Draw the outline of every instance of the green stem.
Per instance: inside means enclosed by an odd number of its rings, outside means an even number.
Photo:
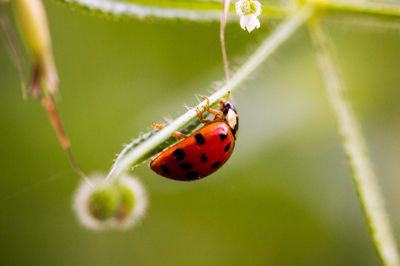
[[[345,13],[352,13],[369,15],[391,17],[400,17],[400,6],[385,4],[377,3],[373,3],[365,1],[360,2],[344,1],[314,1],[314,5],[316,9],[331,11],[337,11]]]
[[[357,192],[359,200],[363,210],[376,251],[384,266],[399,266],[400,263],[396,245],[390,225],[388,217],[384,207],[384,201],[373,170],[372,165],[368,157],[366,146],[355,116],[349,104],[346,100],[344,94],[344,86],[341,80],[336,67],[330,55],[329,44],[320,25],[317,21],[310,22],[310,32],[317,51],[317,57],[321,73],[323,77],[331,105],[336,116],[345,151],[348,157],[353,173],[353,179]]]
[[[175,0],[120,0],[116,1],[106,0],[55,0],[70,6],[76,7],[81,10],[88,10],[91,14],[95,13],[109,17],[131,17],[142,18],[153,17],[165,19],[184,19],[198,21],[203,21],[212,20],[216,21],[220,19],[221,3],[214,1],[197,1]],[[392,4],[373,3],[366,1],[359,2],[349,1],[305,0],[321,11],[335,11],[343,13],[349,13],[390,17],[400,17],[400,6]],[[267,18],[284,18],[297,11],[291,8],[275,5],[275,6],[264,4],[263,6],[262,15]],[[232,3],[229,8],[229,12],[232,16],[236,12]]]
[[[223,0],[223,11],[221,16],[220,27],[220,41],[222,57],[223,64],[225,77],[225,81],[228,82],[230,78],[229,64],[228,59],[226,47],[225,36],[225,31],[228,14],[229,10],[230,0]]]
[[[306,5],[290,18],[283,22],[271,35],[266,38],[260,46],[223,87],[218,90],[209,97],[211,105],[215,104],[218,100],[237,88],[241,83],[249,77],[251,73],[283,43],[303,24],[309,19],[312,14],[312,8],[310,5]],[[193,108],[172,122],[166,127],[155,134],[132,150],[126,153],[120,160],[116,161],[112,170],[112,174],[109,175],[109,179],[116,179],[131,166],[135,166],[147,153],[167,140],[173,133],[186,125],[197,116],[195,108]],[[204,109],[206,102],[204,101],[197,105],[197,108]]]
[[[78,8],[78,9],[90,11],[91,14],[95,13],[106,16],[110,16],[114,18],[119,17],[130,17],[141,18],[154,17],[164,19],[182,19],[198,21],[216,21],[220,19],[221,13],[221,3],[214,1],[198,1],[176,0],[136,0],[132,1],[120,0],[116,1],[106,0],[55,0],[66,5]],[[283,7],[277,6],[264,5],[263,10],[263,15],[270,18],[285,18],[289,14],[289,10]],[[235,10],[233,3],[229,8],[230,14],[235,15]]]

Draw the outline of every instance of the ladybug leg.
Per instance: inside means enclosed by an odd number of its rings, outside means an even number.
[[[188,137],[189,136],[181,132],[177,131],[176,130],[173,134],[174,137],[178,139],[183,139]]]
[[[173,134],[174,137],[180,139],[187,138],[188,136],[180,132],[176,131]],[[165,125],[164,124],[160,124],[153,122],[150,124],[156,129],[161,129],[165,128]]]
[[[151,122],[151,126],[155,128],[156,129],[162,129],[166,126],[164,124],[160,124],[153,122]]]
[[[232,91],[228,91],[226,95],[225,96],[225,97],[219,99],[218,104],[220,109],[222,110],[222,109],[224,105],[228,100],[230,98],[231,92]]]
[[[219,104],[223,104],[227,102],[228,101],[224,98],[220,98],[218,102]]]
[[[222,121],[223,119],[223,113],[219,110],[211,108],[210,107],[210,102],[208,97],[207,96],[203,96],[203,100],[204,98],[206,101],[206,103],[205,110],[210,113],[214,115],[215,115],[214,121]],[[223,100],[222,97],[219,101]]]
[[[203,114],[203,112],[198,108],[196,108],[197,115],[200,122],[206,124],[213,122],[213,120],[204,119]]]

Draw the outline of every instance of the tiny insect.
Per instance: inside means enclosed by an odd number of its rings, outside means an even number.
[[[208,176],[220,168],[230,157],[234,149],[235,143],[238,133],[239,120],[237,112],[233,104],[223,98],[219,100],[218,109],[211,109],[208,98],[204,97],[207,102],[204,110],[215,116],[212,120],[203,119],[203,111],[196,109],[199,121],[205,125],[188,136],[178,132],[173,136],[183,139],[181,141],[165,149],[152,158],[150,165],[151,169],[160,175],[171,179],[183,181],[193,181]],[[163,128],[163,125],[153,124],[156,128]]]

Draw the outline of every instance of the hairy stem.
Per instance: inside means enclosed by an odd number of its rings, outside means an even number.
[[[400,263],[396,245],[384,205],[384,201],[371,163],[368,157],[366,146],[355,116],[349,104],[346,100],[344,94],[344,86],[342,82],[329,50],[329,44],[321,27],[317,21],[310,22],[310,32],[317,51],[317,57],[322,76],[323,76],[329,99],[337,119],[345,151],[348,157],[350,166],[353,172],[353,179],[362,208],[378,255],[384,265],[391,266],[399,266]]]
[[[337,11],[345,13],[350,13],[370,15],[378,16],[393,17],[400,17],[400,7],[399,5],[376,3],[375,1],[374,3],[366,1],[357,2],[353,1],[315,1],[315,8],[318,9]]]
[[[230,0],[224,0],[223,4],[224,6],[223,11],[221,16],[220,27],[220,40],[222,56],[224,69],[225,78],[226,82],[228,82],[230,78],[229,67],[228,57],[227,55],[225,39],[225,31],[228,14],[229,10]]]
[[[235,90],[241,83],[249,77],[251,73],[283,43],[303,24],[308,20],[312,13],[312,6],[306,5],[289,19],[285,21],[269,36],[264,40],[260,46],[251,56],[232,77],[227,84],[218,90],[209,97],[210,105],[214,104],[221,98],[231,91]],[[173,133],[186,125],[197,116],[197,115],[194,107],[187,112],[176,119],[167,126],[139,145],[134,149],[130,151],[122,158],[114,163],[113,174],[109,175],[109,179],[116,179],[131,166],[135,166],[142,158],[148,152],[161,144],[170,137]],[[205,100],[196,106],[201,109],[204,109],[206,102]]]
[[[130,17],[141,18],[154,17],[164,19],[183,19],[196,21],[219,20],[221,8],[220,2],[216,1],[208,1],[164,0],[130,0],[132,1],[122,0],[115,1],[107,0],[55,0],[67,5],[72,6],[84,11],[90,11],[90,14],[96,13],[108,17]],[[400,6],[393,4],[384,4],[376,2],[360,1],[304,0],[316,6],[316,9],[323,11],[337,11],[343,13],[363,14],[375,16],[396,17],[400,17]],[[264,4],[262,11],[263,17],[281,19],[292,15],[296,10],[290,7]],[[229,5],[229,13],[233,13],[234,9],[233,5]]]
[[[122,0],[116,1],[106,0],[57,0],[58,2],[84,10],[88,10],[92,14],[96,12],[101,15],[116,17],[130,17],[141,18],[154,17],[164,19],[183,19],[197,21],[217,21],[220,19],[221,3],[217,1],[198,1],[176,0],[140,0],[130,1]],[[277,6],[266,6],[263,10],[263,14],[269,17],[278,18],[282,18],[287,17],[289,10],[283,7]],[[233,5],[229,5],[229,9],[233,14],[234,9]]]

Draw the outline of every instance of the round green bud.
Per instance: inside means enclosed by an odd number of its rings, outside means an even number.
[[[118,208],[115,215],[116,219],[121,221],[125,219],[131,214],[135,206],[136,201],[135,196],[130,188],[123,184],[119,184],[118,188],[119,190],[120,196]]]
[[[117,209],[118,204],[119,200],[118,190],[113,186],[103,186],[94,190],[90,196],[88,200],[87,206],[90,214],[94,217],[99,220],[104,221],[108,219],[113,216]]]
[[[130,228],[143,218],[147,204],[147,199],[145,190],[139,180],[125,175],[112,182],[105,181],[105,175],[91,177],[87,180],[82,181],[74,198],[74,209],[81,223],[88,228],[97,230],[114,228],[117,229],[125,229]]]

